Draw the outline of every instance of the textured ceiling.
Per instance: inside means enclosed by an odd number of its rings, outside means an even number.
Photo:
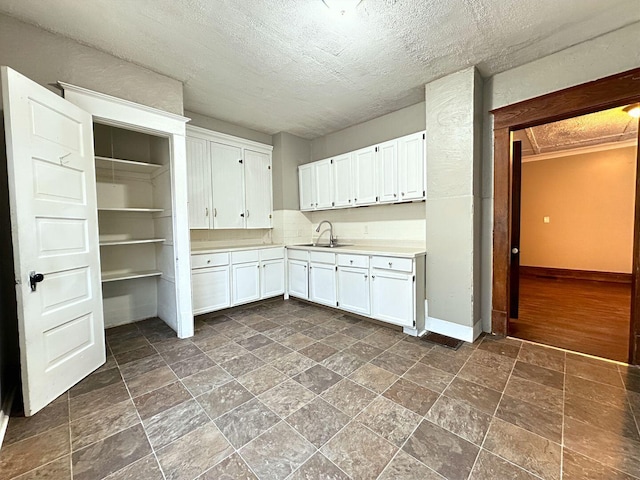
[[[558,122],[550,123],[514,132],[514,139],[523,141],[523,156],[534,155],[613,143],[637,140],[638,132],[638,119],[632,117],[622,110],[625,107],[621,107],[576,117]]]
[[[320,0],[0,0],[0,11],[184,82],[185,109],[273,134],[283,130],[311,139],[424,100],[424,84],[434,79],[475,64],[486,77],[640,20],[638,0],[363,0],[352,16],[334,17]]]

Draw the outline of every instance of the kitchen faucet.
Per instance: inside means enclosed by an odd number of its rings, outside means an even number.
[[[329,246],[333,246],[336,241],[337,241],[337,237],[333,237],[333,226],[331,222],[327,220],[324,220],[319,223],[317,229],[316,227],[316,232],[320,232],[320,227],[321,227],[323,223],[327,223],[329,226]],[[318,241],[324,231],[323,231],[316,240],[316,246],[318,243]]]

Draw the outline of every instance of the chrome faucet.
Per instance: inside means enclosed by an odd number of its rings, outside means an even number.
[[[337,237],[334,237],[333,232],[333,226],[331,222],[327,220],[324,220],[319,223],[317,229],[316,227],[316,232],[320,232],[320,228],[322,224],[327,223],[329,226],[329,246],[333,246],[336,241],[337,241]],[[317,245],[319,239],[324,231],[318,236],[318,239],[316,239],[315,245]]]

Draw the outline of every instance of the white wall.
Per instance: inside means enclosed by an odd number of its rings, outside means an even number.
[[[493,217],[493,118],[489,112],[493,109],[632,69],[640,67],[640,49],[637,42],[640,37],[640,23],[635,23],[626,27],[513,69],[497,74],[484,83],[484,117],[482,185],[482,293],[482,311],[483,329],[488,332],[491,328],[492,239]]]

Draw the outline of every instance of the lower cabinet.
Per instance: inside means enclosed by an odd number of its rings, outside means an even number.
[[[261,262],[260,276],[261,298],[266,298],[284,294],[285,289],[284,272],[284,259],[265,260]]]
[[[373,318],[408,327],[414,327],[415,310],[414,307],[415,304],[414,297],[415,288],[412,274],[390,270],[372,268],[371,273],[371,292],[372,304],[371,315]]]
[[[260,299],[260,264],[257,260],[256,262],[251,262],[232,265],[232,305],[237,305],[250,302],[255,301]]]
[[[230,266],[224,266],[194,269],[192,272],[192,302],[194,315],[222,309],[227,308],[231,305],[230,292]]]
[[[309,300],[318,303],[330,306],[336,306],[337,302],[336,285],[336,279],[335,264],[329,264],[312,262],[309,267]]]
[[[294,296],[303,299],[309,299],[308,278],[308,263],[306,260],[288,259],[288,292],[290,296]]]
[[[338,266],[338,306],[343,309],[359,314],[368,316],[371,312],[370,303],[370,293],[369,270],[366,268],[358,268],[342,266]]]

